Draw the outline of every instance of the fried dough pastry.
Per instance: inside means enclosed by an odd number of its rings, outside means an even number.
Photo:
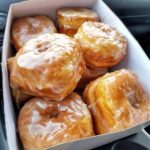
[[[26,17],[17,19],[13,21],[12,26],[12,43],[15,47],[17,51],[29,40],[34,38],[42,34],[47,33],[55,33],[56,31],[56,29],[51,19],[45,16],[41,15],[36,15],[38,16]]]
[[[85,61],[86,61],[86,65],[87,65],[94,68],[105,67],[111,67],[117,64],[123,59],[126,54],[127,50],[127,42],[125,38],[118,32],[113,28],[103,23],[97,22],[90,22],[90,21],[82,24],[78,31],[75,35],[75,37],[79,43],[83,52]]]
[[[94,135],[93,130],[92,121],[90,113],[86,105],[81,99],[79,95],[75,93],[71,93],[71,94],[67,96],[64,100],[60,102],[52,101],[46,101],[41,98],[34,98],[29,101],[24,105],[19,114],[18,123],[19,133],[25,150],[39,150],[46,149],[50,147],[61,143],[78,139],[87,137],[92,136]]]
[[[22,104],[33,96],[29,95],[28,95],[23,92],[19,89],[15,87],[15,86],[10,84],[12,95],[13,99],[15,102],[18,108],[19,108],[21,104]],[[10,74],[13,67],[13,65],[14,57],[12,57],[8,59],[8,70]]]
[[[81,89],[85,88],[86,85],[91,81],[97,78],[98,77],[99,77],[105,74],[108,70],[107,68],[103,68],[95,69],[89,67],[85,67],[87,68],[85,69],[81,79],[79,83],[78,84],[77,89]]]
[[[81,25],[86,21],[99,21],[99,16],[92,10],[85,8],[60,8],[58,9],[57,10],[57,22],[59,27],[59,31],[60,33],[64,33],[70,36],[73,36]]]
[[[48,99],[60,101],[66,96],[73,91],[80,79],[85,68],[85,63],[81,52],[78,43],[74,39],[62,34],[53,33],[55,34],[45,34],[33,39],[29,41],[20,49],[16,55],[14,60],[14,64],[12,70],[10,74],[10,80],[11,84],[20,89],[25,93],[35,96],[48,98]]]
[[[107,133],[111,132],[120,131],[136,125],[146,121],[150,119],[150,97],[147,95],[139,81],[138,77],[132,72],[128,70],[124,69],[123,69],[110,73],[108,73],[102,77],[99,78],[95,80],[88,85],[87,86],[84,92],[84,99],[86,103],[87,103],[93,117],[96,133],[99,134]]]

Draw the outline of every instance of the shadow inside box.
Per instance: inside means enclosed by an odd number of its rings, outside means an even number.
[[[150,136],[150,126],[149,126],[145,128],[145,130]]]
[[[146,136],[150,139],[150,126],[149,126],[145,128],[144,127],[143,131]]]

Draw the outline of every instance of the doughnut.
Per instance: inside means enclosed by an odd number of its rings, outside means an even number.
[[[77,85],[80,79],[85,68],[85,64],[84,59],[80,50],[79,44],[74,39],[62,34],[55,33],[51,34],[46,33],[30,40],[19,50],[14,58],[14,64],[12,70],[10,74],[10,83],[21,90],[25,93],[31,95],[39,97],[45,97],[45,99],[48,99],[60,101],[64,99],[67,95],[73,91]]]
[[[12,26],[12,43],[16,49],[18,51],[28,40],[36,37],[44,33],[55,33],[56,31],[56,29],[51,19],[45,16],[41,15],[36,15],[38,16],[26,17],[17,19],[13,21]]]
[[[81,25],[86,21],[99,21],[99,16],[92,10],[85,8],[59,8],[56,13],[57,17],[57,21],[59,29],[59,32],[62,33],[66,34],[70,36],[73,36]]]
[[[107,68],[103,68],[95,69],[88,67],[87,66],[83,73],[82,78],[81,78],[79,83],[78,84],[77,89],[82,89],[91,81],[97,78],[98,77],[99,77],[105,74],[108,70]]]
[[[60,102],[54,101],[45,101],[44,99],[35,97],[28,101],[22,108],[19,114],[18,120],[18,124],[19,134],[25,150],[39,150],[46,149],[52,146],[69,141],[87,137],[92,136],[94,135],[92,121],[90,113],[86,105],[81,99],[81,97],[77,94],[73,92],[67,96],[64,100]]]
[[[103,23],[97,22],[93,22],[90,21],[83,23],[75,35],[75,38],[79,43],[84,56],[85,62],[86,60],[86,65],[94,68],[105,67],[103,68],[111,67],[117,64],[123,59],[126,54],[127,50],[127,42],[125,38],[118,32],[113,28]]]
[[[13,99],[15,102],[18,108],[19,108],[21,104],[22,104],[33,96],[29,95],[28,95],[24,93],[19,89],[14,86],[15,85],[10,85],[11,89],[11,92]],[[8,59],[8,69],[9,73],[10,73],[13,67],[13,65],[14,57],[12,57]]]
[[[83,95],[84,95],[84,99],[88,106],[90,110],[93,117],[94,124],[96,134],[103,134],[112,132],[121,131],[144,122],[150,119],[150,98],[144,90],[137,76],[132,71],[125,69],[120,69],[122,70],[115,71],[111,73],[108,73],[102,77],[100,77],[95,80],[86,86],[86,88]]]

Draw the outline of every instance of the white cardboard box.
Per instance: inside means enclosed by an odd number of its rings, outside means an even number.
[[[56,8],[60,7],[73,6],[77,6],[88,7],[94,9],[98,13],[100,17],[102,22],[106,23],[114,27],[118,30],[127,38],[128,42],[128,52],[126,58],[118,65],[111,70],[115,70],[121,68],[127,68],[133,70],[140,78],[141,82],[144,86],[148,93],[150,94],[150,62],[148,58],[143,51],[141,47],[138,43],[123,24],[117,17],[106,5],[103,1],[99,0],[42,0],[29,0],[31,1],[26,1],[14,4],[11,5],[9,10],[6,27],[4,38],[3,49],[2,61],[3,83],[3,91],[4,103],[5,119],[8,145],[10,150],[19,150],[17,135],[16,133],[17,129],[17,124],[14,112],[10,91],[9,85],[9,81],[7,67],[7,59],[12,55],[11,51],[10,42],[10,33],[11,23],[13,19],[17,17],[28,16],[38,14],[44,14],[49,16],[55,20],[55,12]],[[50,150],[79,150],[87,150],[95,147],[100,146],[121,138],[130,135],[139,131],[145,127],[150,124],[150,120],[144,123],[132,128],[125,130],[121,132],[112,133],[110,134],[100,135],[93,137],[79,140],[66,143],[50,148]]]

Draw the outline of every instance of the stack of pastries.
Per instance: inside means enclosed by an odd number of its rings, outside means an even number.
[[[8,59],[8,69],[10,76],[10,85],[14,102],[18,107],[19,111],[18,122],[18,128],[20,137],[25,150],[42,150],[61,143],[87,137],[93,136],[96,134],[102,134],[116,131],[120,131],[138,124],[150,119],[150,99],[140,83],[138,78],[132,71],[125,69],[107,73],[109,68],[119,63],[125,56],[127,52],[127,42],[124,36],[114,28],[101,22],[97,13],[92,10],[84,8],[59,8],[56,12],[58,30],[50,17],[40,15],[15,19],[12,24],[11,37],[12,44],[15,48],[16,52],[15,56]]]

